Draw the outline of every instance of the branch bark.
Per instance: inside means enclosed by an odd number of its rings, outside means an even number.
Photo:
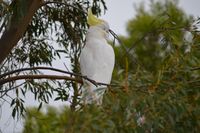
[[[193,71],[200,70],[200,67],[196,67],[189,70]]]
[[[27,0],[27,11],[23,17],[21,19],[17,21],[16,17],[13,13],[13,15],[10,21],[11,21],[10,26],[7,30],[5,30],[1,38],[0,39],[0,54],[1,52],[0,61],[0,65],[9,54],[12,50],[17,44],[18,42],[22,37],[26,30],[29,23],[32,19],[32,18],[36,11],[40,8],[43,3],[43,0]]]
[[[68,80],[77,82],[82,84],[83,83],[82,79],[75,78],[67,76],[51,75],[17,75],[19,76],[15,76],[3,79],[0,79],[0,85],[2,85],[9,82],[18,80],[27,79],[44,79],[59,80]]]
[[[55,68],[49,67],[33,67],[29,68],[24,68],[18,69],[4,73],[1,75],[0,74],[0,78],[5,78],[5,77],[15,73],[18,73],[23,71],[36,70],[45,70],[54,71],[67,74],[77,76],[81,77],[79,76],[82,76],[71,72],[70,72]]]
[[[31,68],[24,68],[15,70],[5,73],[1,75],[0,76],[0,85],[2,85],[8,82],[15,81],[15,79],[19,76],[15,76],[6,78],[6,76],[8,76],[12,74],[24,71],[31,70],[40,70],[38,69],[44,70],[48,70],[64,73],[69,75],[72,76],[79,77],[90,82],[96,86],[100,85],[109,86],[114,86],[109,84],[93,81],[95,80],[90,79],[86,76],[81,75],[76,73],[66,71],[55,68],[49,67],[33,67]],[[35,74],[36,78],[33,78],[35,77],[32,75],[18,75],[21,76],[27,76],[23,78],[22,79],[29,79],[29,76],[33,76],[32,80],[33,79],[36,79],[38,78],[36,77],[39,76],[38,77],[42,76],[40,77],[44,76],[45,79],[45,75],[36,75]],[[77,83],[83,83],[83,81],[79,82]],[[61,77],[56,75],[55,76],[56,77]],[[51,79],[47,77],[46,79]],[[22,78],[18,79],[16,80],[20,80]],[[52,76],[53,76],[55,75],[51,75]],[[71,80],[74,81],[76,80]],[[66,77],[68,77],[67,75]],[[71,78],[73,77],[69,77]],[[13,78],[14,77],[16,78]]]
[[[93,80],[88,78],[85,76],[80,76],[82,75],[78,76],[81,78],[79,78],[68,76],[52,75],[17,75],[19,76],[14,76],[2,79],[0,79],[0,85],[6,84],[6,83],[18,80],[27,79],[43,79],[58,80],[68,80],[73,81],[78,83],[83,84],[83,80],[82,79],[86,80],[90,82],[96,86],[102,85],[110,87],[108,86],[117,86],[115,85],[107,84],[105,83],[97,82]]]

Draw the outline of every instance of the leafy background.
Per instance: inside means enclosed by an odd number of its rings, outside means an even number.
[[[74,107],[78,105],[77,99],[71,108],[65,107],[58,109],[49,106],[45,112],[38,111],[38,107],[26,109],[25,120],[24,132],[198,132],[200,124],[199,117],[200,110],[199,105],[199,92],[200,86],[199,78],[200,72],[199,47],[199,34],[198,27],[199,19],[188,15],[181,9],[177,7],[177,2],[166,1],[164,2],[151,2],[150,9],[146,10],[142,5],[136,8],[137,13],[135,18],[131,19],[127,25],[128,36],[119,36],[123,44],[115,46],[116,60],[116,65],[114,70],[112,83],[113,85],[104,96],[104,101],[102,107],[97,107],[94,105],[87,106],[74,112]],[[51,98],[52,92],[56,93],[58,97],[54,100],[61,100],[66,101],[69,97],[69,91],[65,88],[70,88],[77,89],[77,85],[72,83],[66,83],[54,82],[52,88],[52,81],[39,82],[29,81],[18,90],[30,90],[34,95],[36,100],[42,103],[48,103],[48,99]],[[21,47],[16,55],[21,62],[24,58],[28,60],[28,65],[36,65],[43,64],[51,65],[51,59],[60,53],[65,52],[70,55],[69,58],[71,59],[73,72],[79,72],[76,60],[79,52],[76,51],[79,47],[72,48],[70,53],[69,47],[65,47],[65,50],[53,51],[47,51],[52,50],[49,46],[45,47],[48,59],[42,51],[37,59],[33,59],[40,49],[45,45],[40,38],[36,38],[42,44],[38,44],[34,41],[36,47],[31,50],[34,56],[20,57],[27,54],[20,54]],[[16,97],[10,102],[16,111],[18,105],[20,111],[23,110],[23,99],[17,95],[19,94],[16,88]],[[138,121],[143,116],[146,118],[144,124],[139,124]],[[76,37],[70,36],[74,42],[82,44],[84,42],[77,42]],[[61,46],[66,43],[56,39]],[[20,115],[19,112],[14,111],[13,116]],[[58,32],[58,38],[64,34]],[[64,37],[63,41],[69,40]],[[25,94],[25,92],[20,92],[20,94]],[[67,27],[70,32],[70,27]],[[27,41],[32,41],[32,37],[31,39]],[[70,42],[66,42],[68,45]],[[73,52],[77,52],[75,55]]]

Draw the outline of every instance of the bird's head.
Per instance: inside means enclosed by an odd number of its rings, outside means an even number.
[[[92,27],[100,28],[103,32],[104,38],[105,36],[108,41],[108,37],[109,33],[111,33],[113,37],[119,41],[120,44],[121,42],[119,38],[116,33],[115,33],[109,28],[109,24],[104,20],[97,18],[92,12],[91,8],[89,8],[88,13],[88,17],[87,22],[91,28]]]
[[[90,27],[96,27],[100,29],[101,29],[102,33],[103,31],[104,37],[105,35],[107,39],[108,36],[109,30],[109,24],[104,20],[97,18],[92,12],[91,7],[88,11],[88,16],[87,23],[88,23]]]

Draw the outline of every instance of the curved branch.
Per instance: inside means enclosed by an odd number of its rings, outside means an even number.
[[[49,67],[33,67],[29,68],[24,68],[18,69],[5,73],[1,75],[0,74],[0,78],[2,78],[9,75],[19,72],[33,70],[39,70],[37,69],[46,70],[50,70],[63,73],[76,76],[80,76],[80,75],[70,72],[55,68]]]
[[[1,84],[1,78],[2,78],[9,75],[19,72],[31,70],[39,70],[37,69],[46,70],[50,70],[63,73],[68,74],[72,76],[72,75],[75,76],[82,78],[90,82],[96,86],[101,85],[109,86],[109,84],[108,84],[97,82],[91,79],[87,78],[87,76],[83,76],[79,74],[71,72],[65,71],[60,69],[49,67],[33,67],[31,68],[26,68],[18,69],[5,73],[1,75],[0,76],[0,86]],[[23,76],[22,74],[21,76]],[[7,79],[9,79],[8,77]],[[4,80],[3,78],[2,80]]]
[[[2,85],[9,82],[18,80],[27,79],[44,79],[59,80],[68,80],[77,82],[82,84],[84,82],[80,79],[67,76],[50,75],[17,75],[19,76],[15,76],[3,79],[0,79],[0,85]]]
[[[4,79],[0,79],[0,85],[2,85],[6,83],[18,80],[27,79],[43,79],[58,80],[67,80],[74,81],[78,83],[83,84],[83,83],[82,79],[78,78],[76,78],[69,76],[52,75],[19,75],[17,76],[9,77]],[[84,76],[78,75],[82,78],[90,82],[96,86],[102,85],[107,86],[112,86],[112,85],[104,83],[98,82],[97,82],[94,80],[87,78],[87,76]],[[73,74],[75,73],[70,73]]]

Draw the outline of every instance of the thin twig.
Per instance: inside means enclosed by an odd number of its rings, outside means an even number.
[[[58,4],[68,6],[78,10],[82,12],[87,15],[87,12],[84,11],[74,6],[63,2],[57,1],[48,1],[46,2],[45,2],[40,6],[44,6],[50,4]]]
[[[117,40],[122,47],[125,52],[125,53],[122,57],[126,55],[129,56],[130,56],[129,52],[131,51],[127,50],[126,46],[123,44],[121,40],[116,33],[114,33],[110,28],[109,31],[114,38],[114,42],[115,44],[115,39],[117,39]],[[136,61],[138,60],[134,57],[132,57],[134,60],[135,61],[131,60],[134,64],[138,65],[136,64],[138,64],[141,66],[143,65],[139,64],[139,62]]]
[[[122,46],[122,47],[125,51],[125,53],[120,57],[125,58],[123,57],[131,55],[129,54],[131,50],[134,50],[135,46],[139,43],[144,40],[144,38],[152,32],[153,31],[150,31],[146,33],[141,37],[133,42],[131,47],[127,49],[125,45],[124,46],[123,43],[122,44],[120,40],[119,43],[123,45],[120,45]],[[157,17],[151,21],[150,25],[152,25],[156,22],[157,18]],[[139,64],[139,61],[138,63],[136,58],[133,57],[133,59],[135,59],[135,64],[138,64],[142,67],[143,65],[144,64]],[[159,27],[160,27],[169,20],[167,18],[164,22],[159,25]],[[157,16],[162,16],[168,13],[164,12],[159,15]]]
[[[199,83],[200,81],[200,79],[196,79],[198,80],[190,80],[186,82],[189,84]]]
[[[200,70],[200,67],[196,67],[189,70],[192,70],[190,71]]]
[[[20,84],[11,88],[4,90],[0,90],[0,93],[5,93],[3,94],[1,94],[0,98],[1,98],[5,95],[7,95],[8,92],[21,86],[27,82],[24,82]]]

